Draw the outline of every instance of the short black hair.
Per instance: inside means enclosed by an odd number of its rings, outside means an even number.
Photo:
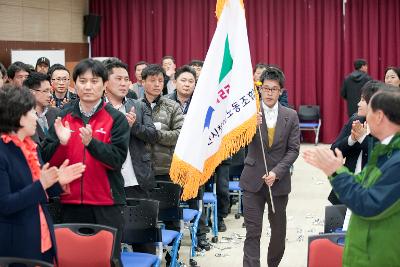
[[[367,61],[364,59],[356,59],[353,64],[354,64],[354,68],[355,70],[359,70],[362,66],[368,65]]]
[[[70,72],[64,65],[60,64],[56,63],[58,64],[54,64],[49,68],[48,73],[49,77],[52,78],[52,76],[54,72],[54,71],[59,70],[63,70],[68,72],[69,75],[70,73]]]
[[[254,72],[255,71],[258,69],[262,69],[267,68],[267,64],[263,63],[257,63],[255,66]]]
[[[129,72],[128,67],[128,65],[120,60],[114,60],[112,61],[108,61],[108,63],[104,65],[108,73],[108,75],[111,75],[113,73],[113,69],[116,68],[122,68]]]
[[[156,64],[151,64],[147,66],[147,67],[142,70],[142,74],[141,75],[143,80],[147,80],[145,79],[149,76],[153,76],[161,74],[164,76],[166,75],[164,70],[160,65]]]
[[[274,80],[278,82],[282,90],[284,87],[285,81],[285,77],[282,71],[277,67],[267,66],[267,67],[263,72],[260,77],[260,80],[263,84],[264,80]]]
[[[31,71],[28,65],[20,61],[15,61],[17,62],[12,63],[7,70],[7,75],[10,79],[14,79],[16,73],[20,71],[25,71],[29,73]]]
[[[366,102],[368,104],[371,98],[375,93],[384,89],[384,83],[380,81],[376,80],[370,80],[363,85],[361,89],[361,96]]]
[[[203,67],[204,63],[204,61],[200,60],[193,60],[187,65],[192,66]]]
[[[119,58],[115,57],[110,57],[102,61],[101,62],[105,65],[112,63],[116,61],[121,61]]]
[[[9,133],[18,131],[22,127],[20,124],[20,120],[22,116],[27,114],[31,110],[36,106],[36,102],[35,98],[28,88],[16,86],[12,84],[5,84],[0,91],[0,133]]]
[[[371,99],[370,102],[370,106],[373,111],[381,110],[390,121],[400,126],[400,93],[398,92],[388,91],[382,90],[374,95]]]
[[[176,80],[177,80],[179,76],[183,73],[187,72],[191,73],[194,77],[195,80],[196,78],[196,73],[194,69],[188,65],[183,65],[183,66],[177,69],[174,75],[175,79]]]
[[[96,76],[102,78],[102,81],[105,82],[108,80],[108,75],[107,71],[104,66],[101,62],[90,58],[88,58],[80,61],[75,67],[73,73],[73,79],[75,83],[79,76],[85,73],[90,70],[92,72],[93,76]]]
[[[2,74],[2,78],[6,77],[7,73],[7,71],[3,64],[0,62],[0,73]]]
[[[147,66],[150,64],[148,62],[144,61],[138,61],[134,66],[135,72],[137,68],[137,66],[142,65],[146,65]]]
[[[45,81],[49,81],[49,76],[45,74],[37,72],[31,72],[27,78],[27,79],[24,80],[23,85],[24,86],[28,88],[34,90],[38,90],[36,89],[40,88],[42,82]]]
[[[391,71],[395,72],[399,79],[400,79],[400,68],[392,66],[390,66],[386,68],[384,73],[386,77],[386,73],[390,70],[393,70]]]
[[[168,55],[163,57],[161,62],[163,63],[163,61],[167,59],[171,59],[173,62],[174,64],[175,62],[175,58],[172,56]]]

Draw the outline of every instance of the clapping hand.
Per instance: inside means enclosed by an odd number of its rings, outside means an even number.
[[[166,74],[169,78],[170,76],[170,80],[171,78],[172,80],[175,73],[175,68],[172,67],[174,66],[169,66],[167,70],[166,69]]]
[[[84,146],[88,146],[90,142],[92,139],[92,129],[90,124],[86,124],[86,126],[84,127],[79,128],[80,134],[81,140],[82,138],[82,144],[83,142]]]
[[[86,166],[82,163],[76,163],[71,165],[67,165],[69,164],[69,160],[67,158],[59,168],[58,171],[58,182],[63,186],[77,179],[82,176],[82,174],[85,170]]]
[[[50,187],[58,181],[58,168],[53,166],[54,167],[49,167],[49,163],[47,163],[42,167],[41,172],[41,174],[40,181],[44,190],[48,189]]]
[[[354,141],[358,141],[359,140],[367,133],[367,129],[366,124],[362,124],[359,120],[357,120],[352,123],[351,137]]]
[[[343,165],[343,156],[340,150],[336,148],[334,153],[331,149],[327,148],[318,148],[320,149],[307,150],[303,153],[303,157],[306,162],[321,170],[328,176],[332,175],[333,173]]]
[[[135,121],[136,121],[136,116],[135,109],[133,106],[130,111],[131,112],[126,113],[126,117],[128,121],[129,127],[132,127]]]
[[[56,134],[59,139],[61,144],[64,145],[66,145],[71,136],[71,132],[70,127],[68,121],[65,122],[65,125],[63,125],[63,124],[60,117],[58,117],[55,121],[54,125]]]

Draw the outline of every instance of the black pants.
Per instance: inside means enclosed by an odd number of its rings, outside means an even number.
[[[267,186],[264,184],[262,188],[257,192],[244,191],[243,197],[244,217],[246,228],[246,237],[243,250],[244,250],[243,265],[245,267],[260,267],[260,241],[262,230],[262,225],[265,206],[266,202],[268,205],[268,218],[271,230],[271,236],[268,249],[267,260],[269,267],[277,267],[282,259],[285,249],[286,227],[286,208],[288,201],[288,195],[278,196],[273,196],[274,205],[275,209],[275,213],[272,212],[271,203]]]
[[[216,189],[217,201],[218,219],[220,220],[223,218],[227,217],[227,216],[229,212],[230,203],[229,186],[229,176],[230,162],[231,161],[227,160],[221,163],[216,169],[215,174],[216,172]]]
[[[123,212],[123,205],[103,206],[85,205],[81,205],[63,204],[61,207],[62,215],[62,219],[63,223],[84,223],[99,224],[112,227],[117,229],[117,233],[115,242],[113,260],[115,266],[122,266],[121,255],[121,242],[123,229],[124,225]]]

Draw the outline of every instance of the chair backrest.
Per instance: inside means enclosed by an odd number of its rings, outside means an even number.
[[[326,234],[311,236],[309,236],[308,243],[308,267],[342,267],[343,249],[344,251],[343,245],[338,244],[344,240],[344,232],[339,234]]]
[[[117,231],[115,228],[102,225],[90,224],[55,224],[55,228],[56,244],[57,242],[58,267],[68,267],[73,266],[77,267],[90,266],[107,267],[111,266],[115,238]]]
[[[149,199],[145,199],[127,198],[127,205],[124,209],[124,231],[122,236],[122,242],[130,244],[138,244],[160,242],[162,241],[161,229],[157,226],[158,220],[159,201]]]
[[[298,114],[300,122],[301,121],[318,121],[320,118],[320,107],[317,105],[300,105]]]
[[[159,220],[168,221],[178,221],[182,219],[182,208],[180,207],[180,203],[181,187],[177,184],[171,182],[161,181],[157,181],[155,187],[149,191],[149,198],[155,200],[159,201],[159,212],[158,216]]]
[[[7,257],[0,257],[0,267],[3,267],[14,266],[15,263],[15,265],[23,267],[23,266],[28,267],[53,267],[54,265],[49,263],[37,260],[21,258]]]
[[[335,232],[336,229],[341,228],[343,227],[344,219],[345,219],[346,209],[347,209],[345,205],[333,205],[329,206],[325,206],[325,218],[324,229],[324,233],[330,233]]]

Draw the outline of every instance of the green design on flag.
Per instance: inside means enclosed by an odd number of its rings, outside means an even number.
[[[220,83],[224,78],[232,69],[233,61],[230,51],[229,45],[228,34],[226,37],[224,49],[224,53],[222,65],[220,73],[219,82]]]

